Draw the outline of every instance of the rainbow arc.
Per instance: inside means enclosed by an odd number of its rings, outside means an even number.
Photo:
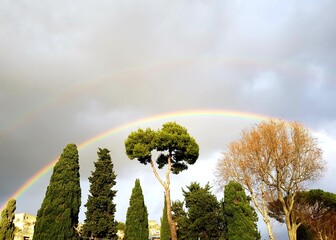
[[[206,109],[202,110],[193,110],[181,111],[169,112],[138,119],[126,123],[110,129],[92,137],[77,145],[78,150],[84,149],[92,144],[124,130],[144,124],[153,122],[161,120],[174,118],[174,119],[186,117],[199,117],[203,116],[218,117],[239,118],[244,119],[255,120],[259,121],[264,120],[271,118],[267,116],[254,113],[245,112],[228,110]],[[51,170],[59,159],[59,156],[50,162],[42,168],[35,174],[30,178],[18,189],[12,194],[10,198],[17,199],[33,185],[43,176]],[[6,203],[4,203],[0,210],[4,209]]]

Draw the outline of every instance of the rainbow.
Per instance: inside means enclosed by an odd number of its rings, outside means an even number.
[[[201,66],[206,66],[214,68],[220,67],[239,68],[264,68],[275,69],[278,71],[293,72],[297,74],[305,74],[309,69],[305,66],[297,65],[280,62],[272,61],[268,59],[230,58],[226,58],[211,56],[206,57],[196,58],[188,58],[176,61],[167,61],[141,65],[134,67],[122,69],[103,77],[82,82],[79,84],[58,92],[50,97],[50,98],[43,101],[37,106],[31,108],[20,114],[17,119],[12,121],[6,126],[0,129],[0,138],[3,138],[14,129],[29,122],[41,113],[50,108],[50,106],[61,102],[65,102],[75,97],[87,92],[98,91],[102,88],[118,80],[123,80],[134,76],[138,77],[142,74],[152,73],[160,73],[164,71],[170,71],[180,67]],[[137,80],[139,83],[145,80]]]
[[[267,119],[271,117],[253,113],[244,112],[228,110],[215,110],[192,110],[171,112],[154,115],[144,118],[137,119],[110,129],[92,137],[85,141],[81,143],[77,146],[78,150],[84,149],[86,147],[107,137],[124,130],[143,124],[171,118],[196,117],[204,116],[223,117],[239,118],[244,119],[255,120],[259,121]],[[10,198],[18,199],[18,198],[43,176],[51,170],[57,162],[59,157],[57,157],[41,169],[29,179],[17,190],[12,194]],[[4,209],[6,202],[0,210]]]

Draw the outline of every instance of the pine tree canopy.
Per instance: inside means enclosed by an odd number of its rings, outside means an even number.
[[[146,164],[152,161],[151,156],[151,152],[155,150],[161,153],[156,161],[159,168],[162,168],[168,164],[168,157],[171,161],[171,169],[174,174],[177,174],[184,170],[188,169],[188,164],[194,164],[199,156],[199,147],[194,138],[189,135],[187,129],[174,122],[168,122],[163,125],[162,129],[155,131],[148,128],[146,130],[140,129],[137,131],[130,134],[125,142],[126,152],[130,159],[138,159],[141,163]]]
[[[75,239],[77,234],[75,230],[78,223],[78,216],[81,203],[81,192],[80,183],[78,150],[75,144],[68,144],[64,149],[58,161],[54,167],[48,188],[47,189],[45,197],[38,212],[36,222],[34,229],[34,240],[52,240]]]
[[[112,189],[116,183],[116,175],[113,169],[113,165],[109,151],[107,148],[101,149],[99,148],[98,153],[98,160],[94,164],[95,170],[89,178],[90,186],[88,200],[85,206],[87,207],[86,216],[84,227],[84,235],[87,237],[93,237],[113,239],[117,239],[117,229],[115,219],[116,206],[113,202],[113,200],[116,195],[117,191]]]

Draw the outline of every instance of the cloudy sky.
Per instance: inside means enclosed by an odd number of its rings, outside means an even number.
[[[124,221],[129,198],[136,178],[140,178],[149,212],[149,218],[159,220],[163,203],[162,189],[147,166],[128,160],[124,148],[124,141],[130,132],[143,127],[159,128],[164,122],[175,121],[186,127],[200,145],[200,158],[194,166],[172,179],[172,199],[181,199],[181,188],[193,181],[213,183],[213,168],[229,142],[238,139],[242,129],[258,123],[258,119],[212,115],[175,117],[145,122],[139,120],[157,115],[179,111],[205,110],[235,111],[299,121],[309,128],[318,139],[328,165],[328,170],[322,179],[310,186],[336,192],[335,162],[336,150],[336,71],[336,2],[331,0],[272,1],[176,0],[70,1],[18,1],[2,0],[0,4],[0,178],[0,201],[1,205],[30,178],[59,155],[68,143],[80,144],[108,130],[132,122],[136,124],[110,135],[79,150],[84,204],[88,193],[88,177],[92,171],[98,146],[110,149],[117,177],[117,220]],[[52,172],[48,172],[17,199],[17,212],[36,213],[43,199]],[[84,219],[84,208],[79,218]],[[280,225],[275,224],[275,231]]]

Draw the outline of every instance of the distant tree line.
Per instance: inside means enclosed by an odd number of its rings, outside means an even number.
[[[274,239],[270,217],[286,224],[289,240],[304,239],[336,239],[336,195],[320,190],[305,190],[304,184],[319,178],[325,169],[325,163],[322,159],[322,151],[317,147],[317,142],[301,124],[294,122],[286,122],[279,120],[267,120],[248,130],[244,130],[241,139],[230,144],[222,159],[218,161],[216,172],[218,182],[223,188],[223,198],[218,200],[212,192],[209,183],[203,187],[197,182],[193,182],[182,191],[184,199],[175,201],[170,200],[170,173],[176,174],[188,169],[188,165],[196,163],[199,148],[194,138],[191,137],[185,128],[173,122],[164,124],[162,128],[156,131],[149,129],[132,132],[125,141],[126,154],[132,159],[136,159],[143,164],[149,164],[164,190],[164,201],[161,222],[161,240],[187,239],[254,240],[261,239],[257,224],[258,218],[255,209],[259,211],[267,227],[270,239]],[[81,203],[81,195],[78,152],[76,144],[67,144],[53,170],[45,196],[37,215],[33,240],[82,239],[118,239],[117,232],[119,228],[125,233],[124,240],[147,240],[149,236],[148,221],[148,213],[139,179],[135,180],[127,211],[125,224],[115,221],[116,204],[114,205],[116,177],[109,149],[98,148],[98,159],[94,164],[95,168],[89,178],[90,186],[86,209],[84,225],[81,229],[78,224],[78,216]],[[0,227],[0,240],[13,240],[15,228],[13,223],[16,206],[15,199],[10,199],[1,214]],[[161,178],[157,170],[166,166],[166,179]],[[152,159],[152,150],[160,153],[156,160]]]

